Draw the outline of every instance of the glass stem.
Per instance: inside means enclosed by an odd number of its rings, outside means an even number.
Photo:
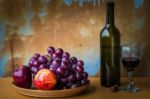
[[[129,71],[128,73],[129,81],[129,85],[133,85],[134,84],[133,81],[133,71]]]

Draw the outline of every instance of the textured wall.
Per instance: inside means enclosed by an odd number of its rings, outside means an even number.
[[[12,70],[11,65],[12,56],[11,58],[11,52],[13,52],[14,60],[15,64],[27,64],[30,57],[36,52],[43,54],[45,54],[48,46],[53,46],[57,48],[61,47],[65,50],[71,53],[71,55],[81,58],[85,61],[85,70],[92,76],[99,75],[100,62],[100,58],[99,53],[100,52],[99,45],[99,33],[105,24],[105,4],[97,5],[96,6],[94,2],[88,3],[81,2],[75,3],[70,2],[71,0],[54,0],[0,0],[0,76],[9,76]],[[120,29],[121,35],[122,43],[137,43],[143,45],[143,57],[141,62],[139,68],[137,68],[136,75],[141,76],[150,76],[150,70],[149,63],[150,53],[148,49],[150,48],[149,41],[150,24],[149,15],[150,17],[149,8],[150,0],[116,0],[116,9],[115,7],[116,26]],[[124,75],[125,70],[122,67],[122,74]]]

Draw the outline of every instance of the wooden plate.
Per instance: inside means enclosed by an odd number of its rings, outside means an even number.
[[[88,89],[90,85],[91,84],[89,84],[79,87],[71,89],[57,90],[44,90],[30,89],[20,88],[22,87],[17,87],[17,86],[13,84],[13,86],[16,90],[18,93],[29,96],[36,97],[66,97],[76,95]]]

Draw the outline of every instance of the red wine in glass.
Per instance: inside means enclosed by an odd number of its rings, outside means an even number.
[[[123,57],[122,59],[122,63],[124,67],[125,67],[127,71],[134,71],[134,70],[138,65],[140,61],[140,58],[136,57]]]
[[[135,69],[135,67],[136,69],[141,59],[141,49],[140,45],[138,46],[130,44],[124,44],[123,46],[122,44],[121,51],[122,51],[121,58],[122,63],[126,70],[128,75],[129,81],[129,83],[121,88],[123,90],[126,92],[135,93],[140,91],[140,88],[139,88],[134,84],[133,79],[133,73]]]

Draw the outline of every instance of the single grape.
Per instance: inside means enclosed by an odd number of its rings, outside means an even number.
[[[33,56],[32,58],[31,56],[30,61],[35,61],[36,60]]]
[[[42,64],[46,64],[48,60],[47,59],[45,56],[41,56],[38,58],[38,62]]]
[[[60,65],[61,65],[59,61],[55,60],[52,62],[52,65],[56,67],[60,67]]]
[[[34,66],[31,67],[31,71],[34,75],[35,74],[38,72],[39,68]]]
[[[36,60],[40,57],[40,54],[39,53],[35,53],[33,56]]]
[[[55,51],[54,47],[48,47],[47,52],[48,50],[48,54],[52,56],[55,52]]]
[[[60,58],[59,55],[58,56],[55,52],[52,56],[53,59],[58,58]]]
[[[67,70],[68,68],[68,66],[64,64],[60,66],[63,68],[65,69],[63,70]]]
[[[50,66],[49,64],[49,69],[53,67],[52,63]]]
[[[77,72],[76,74],[76,78],[78,81],[82,80],[82,74]]]
[[[61,76],[63,76],[65,71],[64,70],[62,67],[58,67],[56,71],[58,75],[59,74]]]
[[[39,67],[39,65],[40,65],[38,61],[34,61],[33,64],[33,66]]]
[[[78,60],[77,63],[77,65],[82,66],[84,66],[84,62],[82,60]]]
[[[79,66],[77,65],[75,69],[76,71],[77,72],[82,73],[84,70],[85,69],[81,66]]]
[[[61,62],[61,58],[55,58],[54,60],[59,62],[60,63]]]
[[[58,55],[60,56],[58,57],[61,57],[63,53],[63,49],[59,48],[58,48],[55,53]]]
[[[62,67],[66,70],[70,69],[70,66],[67,62],[63,61],[61,63],[61,67]]]
[[[73,74],[69,76],[68,79],[69,82],[75,82],[76,80],[75,74],[74,76]]]
[[[72,70],[75,71],[77,65],[75,64],[72,65]]]
[[[72,57],[70,58],[70,62],[73,66],[73,64],[77,64],[77,58],[76,57]]]
[[[82,76],[85,80],[86,78],[87,80],[88,74],[87,72],[83,72],[82,75]]]
[[[68,81],[67,78],[61,78],[60,81],[61,85],[65,85]]]
[[[50,70],[56,74],[56,72],[57,68],[53,67],[49,68],[49,70]]]
[[[48,65],[46,64],[41,64],[39,67],[39,69],[43,69],[44,68],[48,69]]]
[[[35,61],[30,60],[29,62],[29,66],[32,67],[34,62]]]
[[[61,65],[68,65],[68,62],[64,61],[63,62],[62,60]]]
[[[65,70],[63,77],[68,77],[70,73],[68,70]]]
[[[64,52],[62,55],[63,58],[68,58],[69,60],[70,54],[68,52]]]
[[[63,62],[67,62],[69,65],[70,61],[69,63],[69,58],[64,57],[60,60]]]
[[[34,64],[33,65],[34,61],[35,61],[37,60],[33,57],[31,57],[29,61],[29,65],[31,68]]]

